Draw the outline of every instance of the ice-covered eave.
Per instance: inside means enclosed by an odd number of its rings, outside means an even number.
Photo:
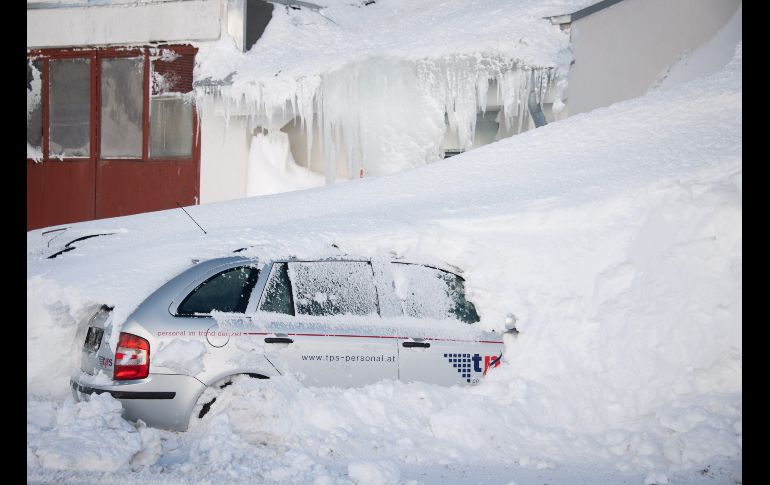
[[[278,73],[272,76],[248,79],[233,71],[222,79],[198,79],[194,84],[195,94],[199,99],[210,96],[217,97],[226,120],[231,116],[247,116],[252,126],[277,131],[290,122],[299,123],[306,133],[308,161],[314,144],[320,143],[326,160],[348,159],[348,173],[357,173],[364,164],[371,175],[391,173],[439,158],[439,148],[447,125],[455,133],[462,149],[473,147],[477,115],[491,108],[499,112],[500,123],[520,131],[528,114],[527,101],[531,93],[540,105],[563,72],[556,63],[539,65],[506,56],[480,53],[476,54],[459,54],[434,58],[411,59],[390,56],[361,58],[330,71],[313,75],[293,75]],[[414,139],[407,153],[395,153],[398,137]],[[413,119],[408,126],[394,119],[399,116]],[[327,181],[333,181],[335,168],[328,166]]]
[[[278,130],[290,123],[305,131],[308,161],[315,147],[323,151],[323,159],[348,163],[349,173],[358,173],[355,163],[381,168],[366,173],[389,173],[439,158],[446,132],[462,150],[473,147],[477,117],[492,107],[495,121],[516,133],[528,125],[527,101],[531,95],[541,105],[547,97],[560,100],[571,58],[568,35],[545,19],[535,3],[524,0],[501,0],[496,4],[457,0],[413,2],[390,0],[359,8],[339,2],[325,7],[323,16],[311,10],[276,9],[264,35],[248,53],[239,52],[228,38],[201,48],[193,82],[196,98],[216,98],[216,116],[244,116],[255,129]]]
[[[565,62],[533,63],[531,59],[521,59],[499,54],[481,53],[469,53],[433,58],[412,59],[386,55],[365,57],[328,71],[309,74],[277,72],[268,76],[247,76],[234,70],[219,78],[208,76],[194,81],[193,85],[197,99],[212,96],[219,97],[223,102],[225,116],[248,116],[255,119],[274,118],[277,113],[280,118],[297,118],[309,119],[314,110],[317,114],[323,110],[323,98],[331,83],[344,82],[352,86],[359,79],[379,70],[383,76],[388,77],[388,68],[411,71],[415,82],[426,97],[441,97],[449,112],[468,109],[474,113],[487,109],[487,88],[490,84],[497,87],[500,106],[509,116],[521,116],[522,96],[534,89],[538,102],[542,103],[556,79],[566,77]],[[366,93],[358,93],[353,89],[350,95]]]

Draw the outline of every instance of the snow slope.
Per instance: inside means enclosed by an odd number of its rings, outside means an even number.
[[[739,43],[732,61],[712,75],[556,123],[410,172],[323,188],[188,208],[207,235],[178,210],[75,224],[61,234],[27,233],[28,298],[28,476],[30,482],[94,483],[105,480],[104,470],[120,470],[136,480],[157,483],[646,483],[740,483],[742,471],[742,51]],[[332,242],[349,253],[378,255],[393,252],[416,259],[439,259],[466,269],[467,285],[486,328],[501,328],[506,313],[518,315],[520,335],[507,338],[503,365],[476,388],[451,388],[386,381],[359,389],[304,388],[289,378],[269,382],[246,379],[229,386],[210,414],[186,433],[171,433],[125,423],[110,396],[77,405],[67,394],[68,369],[61,365],[62,345],[76,353],[75,322],[100,303],[115,305],[115,320],[122,321],[153,289],[190,264],[190,259],[224,255],[247,245],[253,255],[288,254],[307,256],[329,252]],[[51,260],[44,258],[80,234],[114,233],[74,243],[77,248]]]

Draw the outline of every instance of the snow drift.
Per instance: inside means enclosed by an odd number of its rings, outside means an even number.
[[[373,255],[395,253],[417,259],[434,257],[466,269],[468,296],[475,302],[485,328],[501,328],[509,311],[518,316],[520,335],[506,338],[504,363],[477,388],[446,387],[386,381],[359,389],[303,388],[291,378],[269,381],[243,379],[228,388],[209,414],[184,435],[115,423],[109,397],[77,406],[66,396],[65,371],[28,374],[28,474],[32,482],[56,477],[76,482],[98,479],[87,458],[74,458],[56,447],[79,445],[83,457],[97,453],[92,434],[111,433],[114,451],[100,454],[105,469],[133,469],[137,479],[174,482],[191,480],[340,483],[438,481],[452,465],[498,467],[497,481],[548,476],[550,483],[575,483],[575,469],[590,476],[586,483],[627,480],[651,483],[741,480],[742,434],[742,223],[741,44],[731,62],[715,74],[541,128],[408,173],[331,187],[190,208],[190,212],[209,233],[205,235],[179,210],[76,224],[71,230],[117,233],[84,241],[76,249],[49,261],[42,231],[28,232],[28,351],[47,369],[57,369],[58,353],[36,352],[65,337],[71,318],[100,303],[115,305],[114,319],[118,324],[157,286],[189,265],[190,259],[228,254],[244,246],[250,255],[291,254],[310,257],[330,251],[332,242],[346,252]],[[68,415],[92,412],[104,417],[77,425]],[[81,344],[73,339],[69,344],[75,353]],[[66,443],[51,438],[65,433]]]

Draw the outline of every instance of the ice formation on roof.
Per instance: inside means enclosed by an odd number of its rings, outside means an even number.
[[[496,120],[507,135],[519,132],[526,126],[528,96],[532,91],[541,106],[548,92],[558,106],[565,76],[571,60],[568,35],[544,18],[544,13],[569,11],[575,2],[552,2],[544,6],[532,1],[512,0],[490,4],[485,2],[384,0],[367,6],[338,2],[325,7],[322,12],[309,9],[294,10],[276,4],[271,21],[261,39],[245,54],[238,51],[228,36],[211,46],[202,46],[195,71],[197,96],[220,95],[224,116],[248,116],[252,126],[274,131],[290,124],[304,133],[308,165],[315,149],[325,162],[327,184],[333,182],[340,171],[334,160],[343,160],[348,176],[357,176],[363,167],[368,175],[385,175],[438,159],[447,127],[462,150],[473,148],[477,116],[491,108],[498,113]]]

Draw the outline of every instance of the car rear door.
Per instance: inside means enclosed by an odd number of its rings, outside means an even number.
[[[479,319],[473,304],[465,299],[464,280],[454,273],[423,265],[393,262],[391,266],[396,297],[400,301],[405,319],[404,334],[399,340],[399,379],[406,382],[421,381],[443,385],[464,384],[476,384],[493,368],[500,364],[504,345],[501,333],[483,331],[478,325]]]
[[[379,380],[398,377],[398,357],[397,338],[393,335],[381,335],[378,296],[371,263],[367,261],[335,261],[295,261],[274,263],[262,294],[252,325],[262,330],[252,336],[263,339],[266,356],[281,373],[292,373],[306,385],[323,385],[345,387],[369,384]]]

